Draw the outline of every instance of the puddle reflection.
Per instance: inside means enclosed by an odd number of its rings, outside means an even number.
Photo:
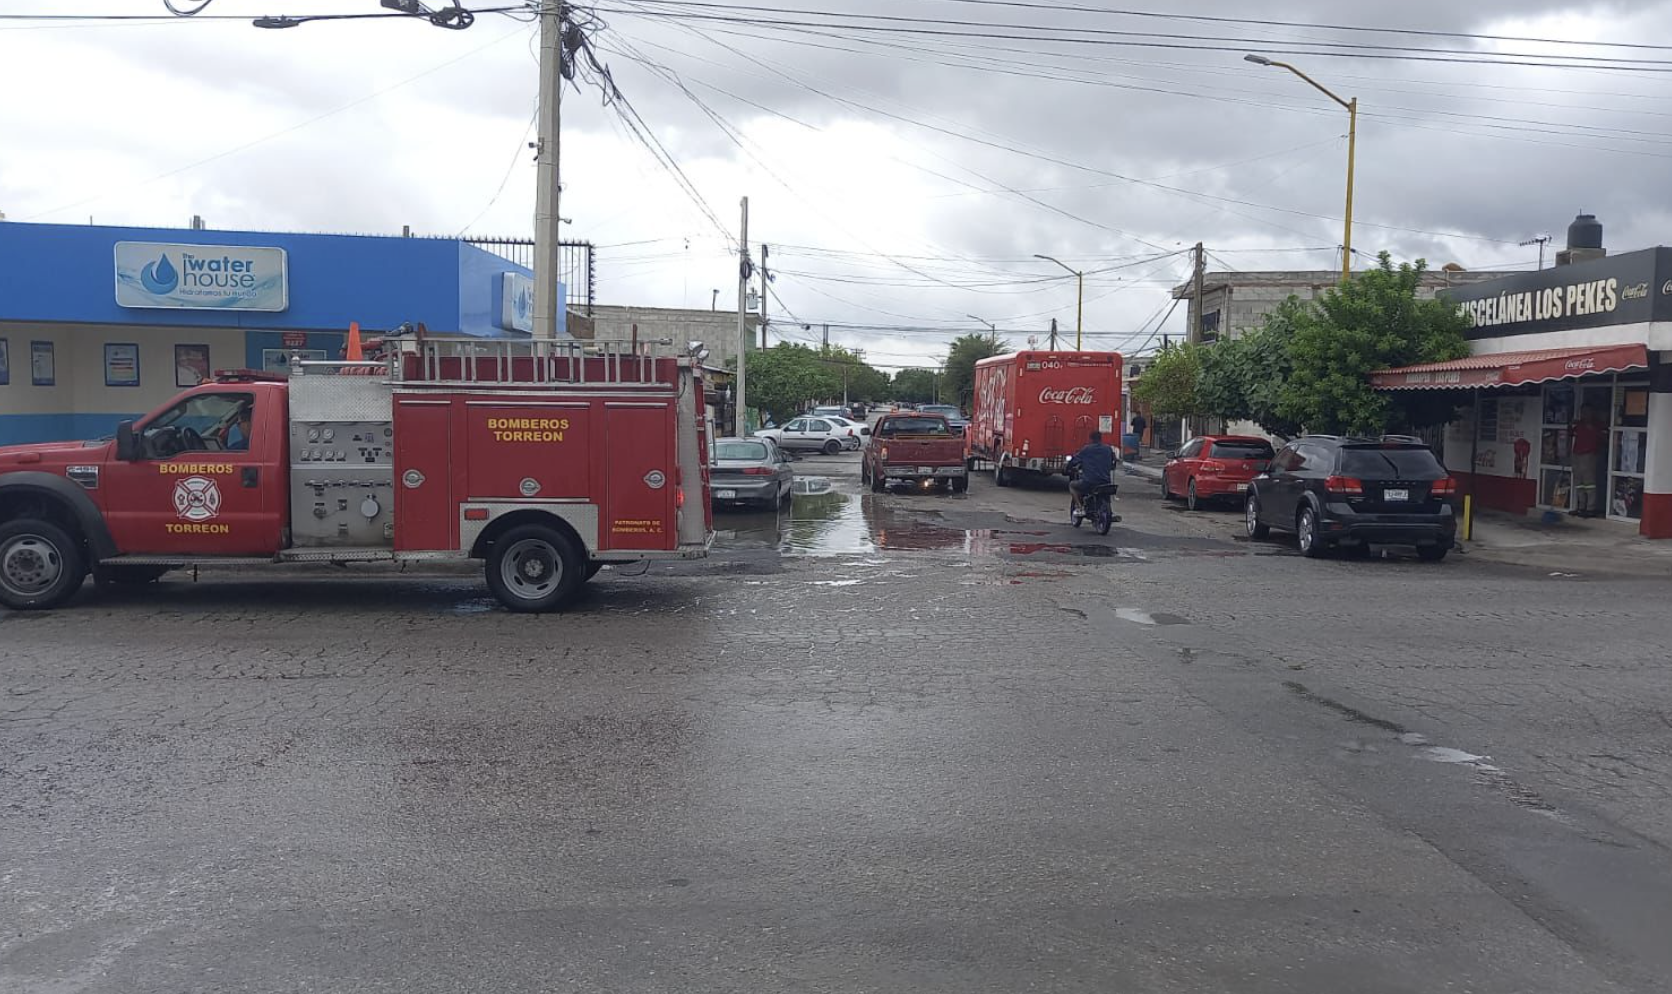
[[[1037,528],[960,528],[933,520],[939,509],[906,507],[871,496],[845,493],[825,480],[811,478],[799,482],[788,508],[777,512],[716,514],[717,546],[734,549],[773,549],[787,556],[818,557],[861,555],[885,551],[948,552],[979,556],[1057,556],[1080,558],[1143,560],[1143,556],[1135,550],[1095,540],[1082,543],[1050,540],[1051,531]]]

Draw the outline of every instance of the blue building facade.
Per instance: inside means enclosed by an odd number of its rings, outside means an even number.
[[[0,444],[98,437],[112,433],[117,422],[148,412],[218,368],[286,369],[290,354],[335,359],[340,355],[350,321],[373,333],[408,323],[424,323],[431,332],[495,337],[525,337],[531,327],[532,274],[528,269],[456,239],[36,224],[0,222]]]

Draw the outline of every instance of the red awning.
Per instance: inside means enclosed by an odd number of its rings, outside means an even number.
[[[1372,388],[1380,390],[1441,390],[1519,386],[1593,374],[1602,374],[1648,368],[1647,347],[1643,343],[1484,354],[1447,362],[1430,363],[1376,371],[1370,374]]]

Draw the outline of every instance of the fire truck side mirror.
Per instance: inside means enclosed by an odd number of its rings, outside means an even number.
[[[135,461],[138,456],[137,438],[135,434],[133,421],[123,421],[117,426],[115,438],[116,442],[116,458],[121,461]]]

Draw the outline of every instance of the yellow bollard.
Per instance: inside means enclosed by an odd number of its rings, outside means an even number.
[[[1463,541],[1472,541],[1472,494],[1470,495],[1465,495],[1463,499]]]

